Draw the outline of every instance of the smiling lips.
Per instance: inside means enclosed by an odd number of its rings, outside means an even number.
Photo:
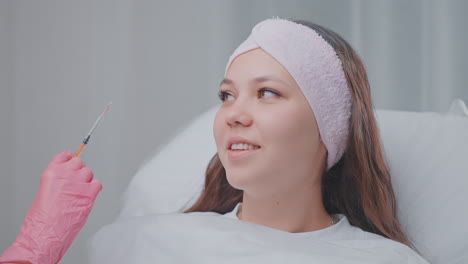
[[[246,139],[242,137],[231,137],[228,141],[226,145],[227,150],[228,152],[228,156],[229,160],[233,160],[232,161],[240,159],[245,158],[259,151],[261,147],[257,144],[256,143]],[[231,147],[234,144],[248,144],[254,146],[254,148],[252,149],[238,149],[232,150]]]
[[[254,146],[260,147],[257,143],[253,142],[242,137],[230,137],[226,145],[227,150],[228,149],[231,149],[232,144],[248,144]]]

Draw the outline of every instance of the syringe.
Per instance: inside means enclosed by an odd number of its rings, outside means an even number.
[[[112,104],[112,102],[110,102],[106,107],[102,114],[100,115],[93,125],[88,134],[83,141],[82,144],[74,156],[77,157],[78,157],[83,150],[87,143],[88,143],[91,136],[94,131],[102,120],[103,116],[107,113],[109,109]]]

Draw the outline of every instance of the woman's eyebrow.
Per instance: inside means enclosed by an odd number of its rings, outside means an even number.
[[[274,81],[279,82],[289,87],[290,85],[284,81],[271,76],[259,76],[261,77],[257,77],[251,80],[250,83],[260,83],[268,81]],[[224,85],[222,84],[228,85],[234,85],[234,81],[230,79],[226,78],[225,78],[221,81],[220,86]]]

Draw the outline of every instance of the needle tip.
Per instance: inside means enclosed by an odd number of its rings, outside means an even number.
[[[106,107],[104,113],[105,113],[109,110],[111,105],[112,105],[112,100]]]

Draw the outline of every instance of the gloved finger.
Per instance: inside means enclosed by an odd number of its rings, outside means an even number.
[[[78,170],[84,167],[85,167],[85,165],[82,159],[78,157],[72,157],[67,163],[67,168],[71,170]]]
[[[73,177],[82,182],[90,183],[94,176],[94,175],[91,169],[87,167],[84,167],[77,171],[77,173]]]
[[[102,184],[99,180],[93,179],[92,181],[88,183],[80,182],[76,182],[76,181],[72,184],[66,184],[61,187],[61,189],[63,193],[72,194],[78,197],[85,197],[89,198],[94,201],[96,198],[98,194],[102,189]]]
[[[102,185],[101,181],[97,180],[98,179],[94,179],[89,183],[91,187],[92,192],[94,197],[96,197],[101,190],[103,189],[103,185]]]
[[[66,162],[72,158],[72,152],[69,150],[65,150],[65,151],[53,157],[53,160],[52,158],[51,163],[62,163]]]

